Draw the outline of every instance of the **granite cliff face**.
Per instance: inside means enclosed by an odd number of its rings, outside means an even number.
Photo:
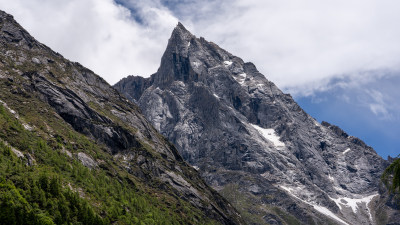
[[[250,224],[380,224],[381,220],[373,206],[382,198],[378,192],[381,173],[388,164],[373,149],[357,138],[350,136],[338,127],[325,122],[321,124],[301,109],[289,94],[285,94],[262,75],[252,63],[248,63],[224,50],[215,44],[194,36],[180,22],[173,32],[161,61],[159,70],[148,79],[130,75],[113,86],[132,101],[137,103],[146,117],[158,131],[173,142],[184,159],[200,172],[205,180],[235,205]]]
[[[63,186],[79,191],[80,196],[86,196],[100,215],[108,219],[109,223],[118,224],[120,219],[127,219],[131,213],[137,213],[130,223],[152,221],[157,221],[156,212],[162,215],[166,212],[167,216],[162,219],[187,223],[201,223],[242,224],[241,220],[234,208],[223,198],[203,181],[197,171],[184,162],[174,146],[158,133],[139,111],[137,106],[129,101],[98,76],[78,63],[71,62],[37,41],[14,20],[12,16],[0,11],[0,98],[4,115],[9,119],[3,121],[13,121],[17,124],[23,124],[24,129],[15,128],[11,133],[0,128],[0,140],[10,144],[14,153],[21,158],[44,158],[34,163],[26,163],[33,167],[25,170],[34,171],[43,168],[53,169],[59,174]],[[86,181],[75,181],[76,175],[67,176],[69,170],[73,169],[77,161],[91,170],[82,170],[89,174],[94,173],[96,177],[104,177],[109,184],[118,184],[118,193],[130,190],[136,191],[134,198],[143,200],[135,205],[148,205],[145,209],[131,208],[132,202],[122,202],[123,196],[129,196],[130,192],[120,196],[114,193],[105,196],[97,195],[97,190],[92,187],[96,182],[87,186],[83,185]],[[46,164],[46,157],[39,150],[47,148],[51,143],[56,143],[50,152],[56,159],[60,157],[69,163],[66,167],[54,168],[54,164]],[[23,139],[27,144],[23,143],[22,139],[15,139],[22,134],[40,140],[41,146],[38,151],[28,149],[36,149],[35,145],[30,146],[30,138]],[[107,211],[106,203],[97,198],[105,197],[120,200],[113,203],[113,211]],[[5,179],[10,181],[19,176],[18,172]],[[148,199],[142,196],[153,196]],[[62,164],[63,160],[55,162]],[[13,114],[15,118],[8,117]],[[141,220],[146,214],[150,214]]]

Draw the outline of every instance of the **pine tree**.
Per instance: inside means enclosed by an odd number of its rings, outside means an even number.
[[[393,193],[400,193],[400,158],[398,158],[388,167],[386,169],[383,174],[382,179],[385,184],[389,189],[390,192]]]

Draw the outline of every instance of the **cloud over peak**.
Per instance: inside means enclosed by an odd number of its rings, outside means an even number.
[[[326,108],[335,114],[321,119],[341,118],[344,124],[349,124],[348,129],[370,124],[370,128],[388,136],[393,136],[382,149],[386,149],[389,145],[398,146],[398,125],[400,121],[399,87],[400,81],[400,13],[400,0],[341,0],[331,1],[309,0],[205,0],[201,1],[189,0],[14,0],[0,0],[0,9],[14,15],[17,21],[37,39],[71,60],[80,62],[101,76],[112,85],[127,75],[149,76],[157,71],[162,56],[173,28],[180,20],[195,36],[202,36],[243,59],[254,63],[263,74],[280,88],[313,107],[322,106],[319,115],[326,116]],[[347,119],[349,112],[350,105],[353,109],[354,119]],[[383,136],[375,141],[381,144]],[[362,128],[360,133],[369,129]]]
[[[148,17],[152,18],[145,26],[134,20],[132,13],[129,9],[111,0],[71,0],[67,1],[59,0],[16,0],[12,1],[0,0],[0,7],[10,13],[34,36],[40,41],[72,60],[77,61],[88,67],[100,75],[112,84],[116,82],[123,77],[132,74],[137,74],[148,76],[157,70],[162,52],[165,47],[170,32],[177,22],[176,18],[156,8],[143,8],[143,13]]]
[[[378,70],[400,70],[400,46],[398,42],[400,35],[400,14],[396,11],[400,6],[400,2],[393,0],[382,1],[376,0],[366,0],[322,2],[317,0],[296,1],[292,0],[276,1],[240,0],[226,1],[207,0],[203,1],[183,0],[66,0],[0,0],[0,7],[14,15],[35,37],[72,60],[79,61],[99,74],[112,83],[129,74],[148,76],[157,70],[161,56],[173,27],[181,20],[194,34],[215,42],[232,53],[256,64],[261,72],[283,89],[303,96],[327,87],[332,78],[347,76],[356,76],[360,73]]]

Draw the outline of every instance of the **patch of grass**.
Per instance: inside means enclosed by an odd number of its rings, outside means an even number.
[[[265,209],[259,207],[260,204],[256,204],[259,200],[255,196],[251,196],[247,194],[240,191],[238,184],[227,184],[222,191],[220,191],[221,195],[225,197],[240,213],[245,220],[250,224],[265,224],[263,217],[265,214]]]
[[[276,214],[277,215],[284,221],[288,224],[293,225],[300,225],[303,223],[301,223],[293,216],[285,212],[279,208],[277,207],[273,207],[272,209]]]

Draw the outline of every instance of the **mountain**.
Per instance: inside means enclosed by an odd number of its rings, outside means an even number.
[[[204,182],[197,171],[185,162],[171,143],[158,133],[139,111],[138,107],[123,97],[100,77],[78,63],[71,62],[36,40],[14,20],[12,16],[0,10],[0,224],[211,224],[243,224],[242,220],[234,208],[222,197]]]
[[[290,95],[286,94],[259,72],[254,64],[242,60],[203,38],[196,38],[180,22],[172,33],[158,71],[149,78],[130,76],[122,80],[113,86],[132,101],[138,104],[143,113],[153,126],[173,143],[185,160],[198,170],[206,181],[233,204],[249,224],[384,224],[393,218],[388,211],[396,213],[397,208],[389,209],[384,203],[384,191],[379,192],[380,176],[388,163],[361,140],[346,133],[338,127],[325,122],[320,124],[303,110]]]

